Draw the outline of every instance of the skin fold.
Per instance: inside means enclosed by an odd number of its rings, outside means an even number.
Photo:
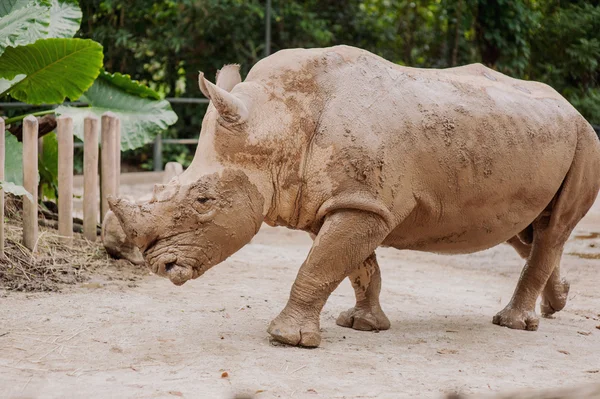
[[[139,248],[150,268],[178,285],[197,277],[244,246],[256,233],[262,223],[307,231],[314,236],[313,245],[294,282],[287,305],[267,329],[273,338],[286,344],[313,347],[320,345],[319,315],[327,299],[344,278],[349,277],[356,292],[356,305],[338,316],[338,325],[363,330],[384,330],[391,326],[380,305],[381,276],[374,250],[380,246],[444,253],[468,253],[483,250],[508,241],[526,261],[511,301],[493,319],[494,323],[514,329],[536,330],[539,322],[534,309],[537,297],[542,296],[542,314],[549,315],[564,308],[569,284],[560,278],[559,266],[563,247],[572,230],[593,204],[600,186],[600,143],[589,123],[563,98],[547,85],[510,78],[479,64],[441,70],[401,67],[358,48],[339,46],[330,48],[283,50],[256,63],[242,83],[236,64],[223,67],[213,85],[200,73],[199,86],[211,103],[204,118],[198,147],[192,165],[174,181],[156,188],[152,200],[142,205],[112,198],[110,204],[128,239]]]

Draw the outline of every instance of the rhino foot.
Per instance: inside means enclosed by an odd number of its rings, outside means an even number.
[[[380,308],[378,309],[367,309],[354,307],[346,311],[341,312],[336,321],[336,324],[343,327],[352,328],[356,330],[367,331],[373,331],[386,330],[390,328],[390,321]]]
[[[551,287],[546,287],[542,295],[542,299],[540,305],[540,309],[543,317],[550,318],[556,312],[561,311],[565,307],[567,300],[570,287],[570,283],[566,279],[561,279]]]
[[[539,320],[534,311],[525,311],[507,306],[507,307],[494,316],[493,323],[498,325],[507,327],[513,329],[517,329],[531,331],[537,331],[539,324]]]
[[[305,320],[301,321],[286,315],[282,313],[272,321],[267,331],[276,341],[289,345],[295,346],[312,347],[318,347],[321,341],[320,329],[318,323],[310,322]]]

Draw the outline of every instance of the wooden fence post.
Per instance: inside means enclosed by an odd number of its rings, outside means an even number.
[[[115,152],[116,170],[115,191],[115,195],[118,196],[119,194],[120,185],[121,163],[121,121],[117,116],[116,121],[116,129]]]
[[[4,119],[0,116],[0,181],[3,181],[5,177],[5,124]],[[4,192],[0,186],[0,258],[4,259],[5,255],[4,254],[5,243],[4,232]]]
[[[63,115],[57,118],[58,163],[58,228],[60,236],[66,237],[65,242],[69,242],[72,238],[73,234],[73,159],[74,155],[73,148],[73,121],[71,117]]]
[[[83,234],[86,239],[93,242],[97,240],[97,225],[99,212],[98,205],[98,145],[99,119],[94,115],[91,114],[84,119],[84,170],[83,223]]]
[[[24,246],[33,251],[37,242],[38,234],[38,142],[38,122],[36,117],[29,115],[23,121],[23,182],[24,188],[33,196],[33,201],[25,196],[23,198],[23,242]]]
[[[115,196],[117,191],[116,184],[116,154],[115,154],[117,134],[117,119],[115,114],[111,112],[107,112],[102,115],[101,122],[101,192],[102,196],[101,207],[101,221],[109,210],[107,198],[110,195]]]

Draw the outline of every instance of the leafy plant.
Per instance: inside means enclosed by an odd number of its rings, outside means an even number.
[[[103,47],[93,40],[73,38],[81,23],[82,13],[76,0],[3,0],[0,4],[0,98],[7,96],[31,104],[61,104],[65,99],[86,101],[89,106],[80,108],[65,106],[34,112],[35,116],[50,114],[68,115],[73,116],[76,136],[83,140],[83,118],[90,113],[100,115],[108,110],[120,117],[122,129],[122,146],[124,150],[137,148],[153,140],[155,135],[175,123],[177,119],[168,102],[162,100],[158,93],[120,73],[112,75],[103,70]],[[39,161],[39,167],[42,186],[42,197],[54,197],[56,193],[57,165],[56,140],[54,135],[45,138],[43,151]],[[6,164],[8,181],[19,185],[21,180],[21,161],[7,157]],[[5,119],[10,131],[15,131],[17,124],[27,115],[20,115]],[[16,145],[7,138],[7,147]]]
[[[42,150],[38,159],[38,168],[40,176],[40,193],[42,198],[56,198],[58,195],[58,186],[57,182],[58,170],[58,143],[56,134],[53,132],[43,137],[43,141]]]
[[[4,192],[12,194],[16,196],[25,196],[31,200],[32,201],[33,201],[33,197],[23,186],[17,185],[11,182],[4,181],[0,181],[0,187]]]
[[[24,195],[33,200],[32,195],[22,186],[23,182],[22,167],[22,143],[19,142],[15,136],[8,134],[5,138],[5,163],[6,167],[5,172],[5,181],[0,181],[0,185],[5,192],[20,196]]]
[[[9,1],[3,2],[0,8],[0,55],[9,45],[13,47],[30,44],[41,38],[46,37],[49,33],[49,17],[50,9],[47,3],[22,1]]]
[[[132,81],[128,75],[116,74],[112,75],[103,71],[99,77],[81,99],[89,103],[90,107],[81,108],[77,107],[61,106],[56,109],[56,113],[60,115],[64,114],[72,116],[76,135],[83,141],[83,123],[85,116],[91,113],[100,116],[105,112],[111,111],[117,114],[121,121],[121,130],[130,134],[122,136],[122,151],[138,148],[153,140],[156,135],[177,121],[177,117],[166,100],[158,100],[158,94],[152,90],[136,81]]]
[[[77,99],[88,89],[98,75],[102,64],[102,46],[92,40],[76,39],[60,39],[52,38],[39,40],[29,45],[16,47],[8,47],[0,58],[0,68],[3,78],[10,80],[14,79],[17,75],[26,75],[23,79],[11,85],[6,91],[15,99],[32,104],[53,103],[61,103],[66,97]]]
[[[19,142],[15,136],[11,134],[6,134],[5,141],[5,181],[13,183],[17,185],[23,185],[22,162],[22,157],[23,147],[21,142]]]

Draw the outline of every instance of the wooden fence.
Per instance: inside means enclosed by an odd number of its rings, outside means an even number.
[[[120,176],[120,120],[111,111],[103,114],[100,121],[96,116],[90,115],[84,119],[84,158],[83,233],[86,239],[94,242],[97,238],[97,225],[109,210],[107,199],[108,195],[118,196]],[[38,120],[33,116],[29,115],[23,121],[23,186],[32,195],[32,200],[23,195],[23,245],[34,252],[38,238]],[[73,168],[74,148],[73,119],[68,116],[60,116],[57,120],[58,164],[58,233],[69,243],[73,236]],[[5,131],[4,120],[0,117],[0,180],[4,180],[5,156]],[[4,257],[4,192],[0,190],[0,256]],[[98,146],[100,130],[101,153]],[[99,172],[99,155],[101,155]]]

